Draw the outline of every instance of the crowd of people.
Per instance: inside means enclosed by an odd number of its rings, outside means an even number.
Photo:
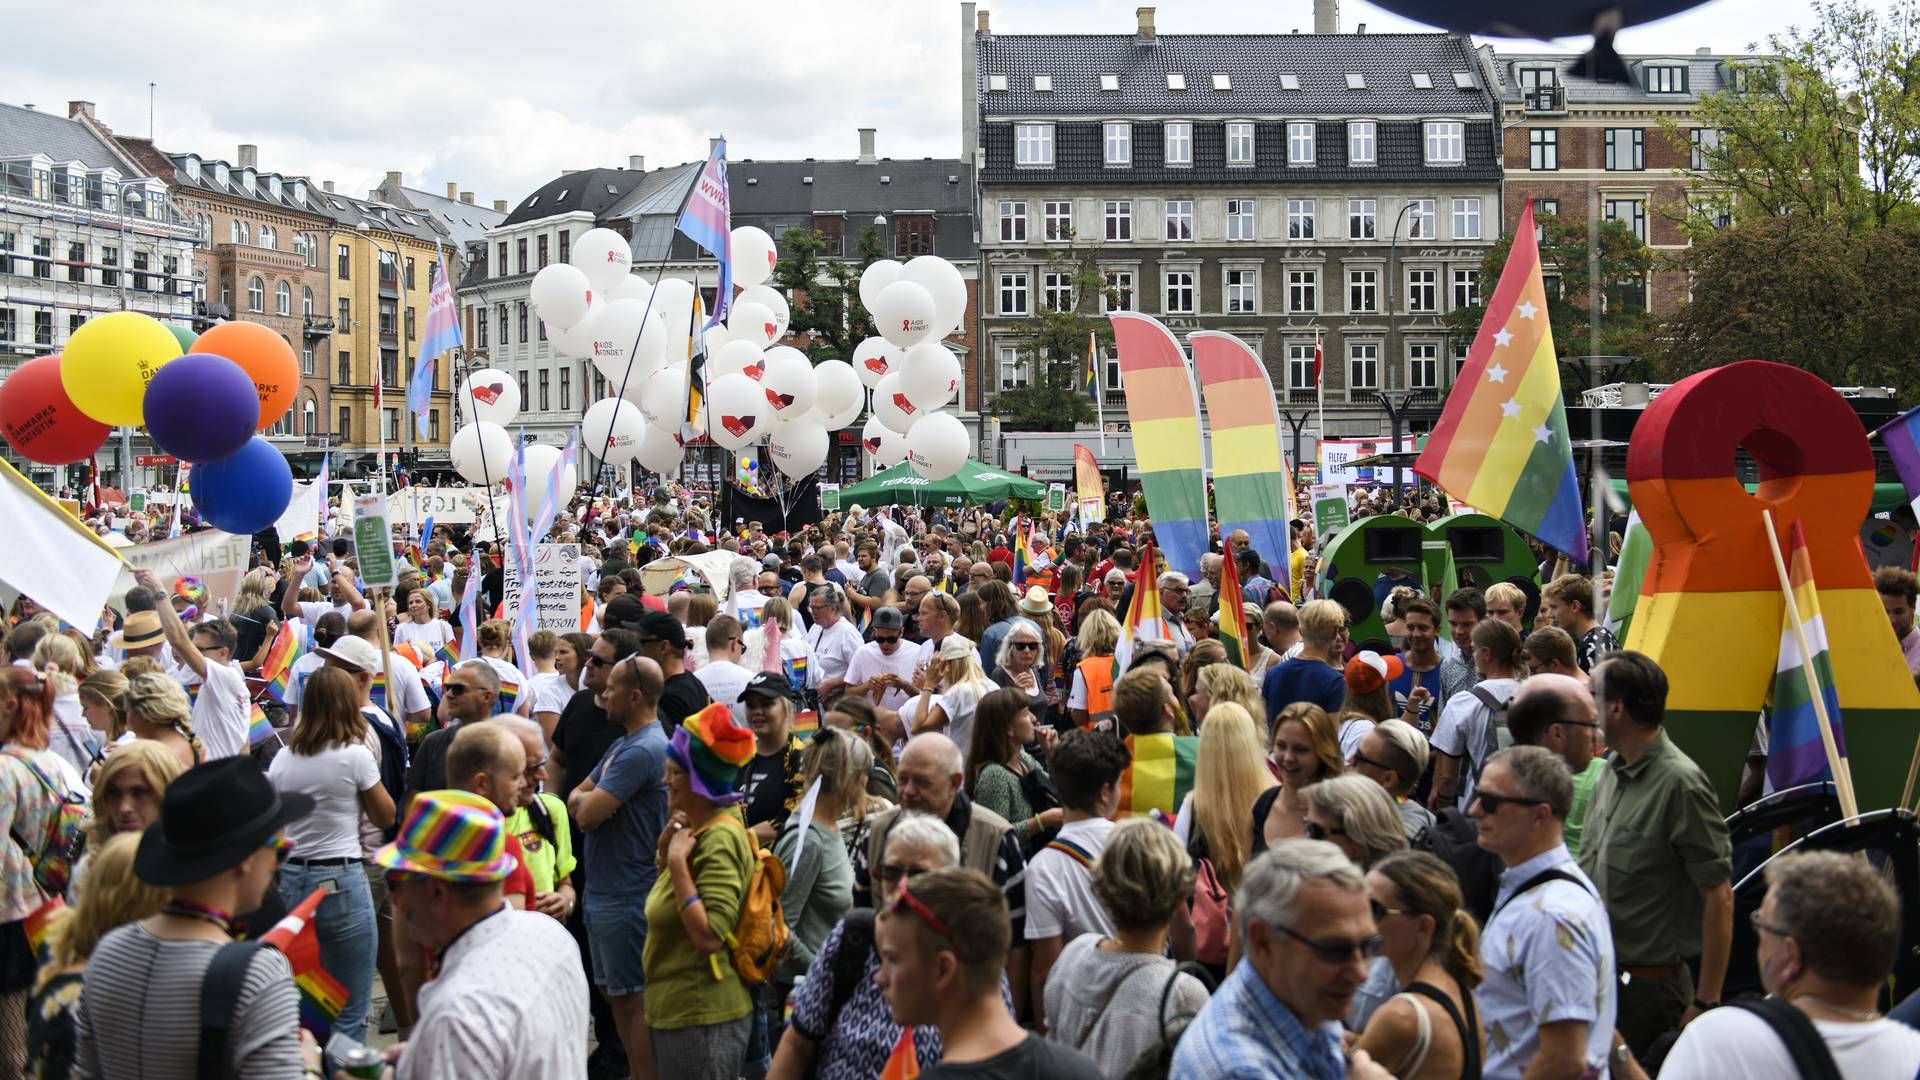
[[[0,865],[0,1076],[331,1076],[353,1043],[384,1042],[385,1069],[402,1078],[1181,1077],[1915,1076],[1920,1032],[1887,1014],[1887,982],[1906,927],[1899,896],[1869,861],[1820,851],[1773,859],[1751,925],[1755,956],[1735,957],[1734,849],[1716,787],[1665,731],[1668,676],[1651,657],[1622,649],[1595,612],[1604,583],[1545,560],[1536,586],[1445,587],[1396,571],[1374,589],[1385,636],[1353,641],[1360,613],[1317,594],[1314,529],[1301,521],[1277,564],[1232,531],[1192,579],[1152,558],[1152,522],[1123,503],[1089,526],[996,508],[847,510],[787,532],[722,519],[702,500],[668,487],[643,496],[578,500],[548,538],[579,545],[580,621],[530,632],[513,625],[498,551],[460,525],[395,541],[405,561],[397,588],[367,589],[347,536],[262,547],[230,603],[145,572],[98,627],[68,627],[23,596],[10,614],[0,681],[0,801],[11,835]],[[319,963],[341,989],[316,1040],[312,987],[261,935],[314,895]],[[1913,574],[1883,570],[1875,581],[1911,667],[1920,671]],[[1144,589],[1165,614],[1157,634],[1129,619]],[[1771,997],[1735,1001],[1735,962]],[[275,645],[291,639],[305,655],[277,672]]]

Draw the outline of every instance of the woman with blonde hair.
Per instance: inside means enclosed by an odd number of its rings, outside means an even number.
[[[1083,615],[1077,638],[1081,658],[1074,669],[1067,704],[1068,713],[1075,725],[1084,728],[1112,718],[1113,657],[1120,635],[1120,624],[1110,611],[1095,609]]]
[[[1363,871],[1389,854],[1407,849],[1408,841],[1397,809],[1391,797],[1377,782],[1356,773],[1326,779],[1306,788],[1303,793],[1307,811],[1306,835],[1311,839],[1330,841],[1342,850]]]
[[[1194,715],[1205,719],[1217,705],[1229,702],[1240,706],[1253,718],[1264,714],[1264,704],[1260,695],[1259,684],[1248,673],[1229,663],[1215,663],[1198,668],[1189,700]]]
[[[141,832],[159,818],[163,794],[168,785],[184,771],[181,761],[171,748],[154,740],[135,738],[115,746],[100,768],[94,780],[94,794],[89,834],[90,847],[82,863],[89,863],[96,848],[117,834]],[[76,871],[76,882],[83,876]]]
[[[771,847],[787,869],[787,881],[781,897],[782,914],[790,934],[788,946],[772,981],[758,996],[774,1043],[778,1042],[788,992],[795,980],[804,977],[815,954],[853,903],[853,869],[838,825],[847,812],[865,802],[866,767],[859,752],[866,748],[854,734],[834,727],[821,727],[802,753],[803,785],[820,784],[810,821],[792,815]]]
[[[813,650],[804,633],[792,632],[794,613],[788,601],[781,597],[771,597],[760,607],[761,624],[745,631],[741,637],[742,653],[737,663],[751,672],[769,671],[784,673],[795,692],[805,701],[812,701],[812,690],[819,685],[820,674],[813,664]]]
[[[1210,858],[1222,883],[1230,890],[1238,889],[1242,871],[1251,857],[1252,806],[1277,783],[1261,763],[1262,743],[1255,721],[1245,707],[1229,700],[1212,706],[1201,728],[1194,772],[1194,786],[1181,807],[1175,823],[1175,834],[1185,840],[1195,859]]]
[[[507,684],[511,684],[517,691],[523,675],[513,661],[512,624],[506,619],[491,619],[482,622],[478,629],[478,655],[492,666],[503,684],[501,693],[496,700],[496,712],[508,711],[505,705]]]
[[[1207,713],[1195,706],[1193,698],[1197,684],[1198,674],[1203,668],[1229,662],[1225,646],[1217,639],[1205,638],[1196,641],[1179,663],[1176,690],[1177,703],[1182,710],[1187,712],[1191,720],[1190,727],[1196,729]]]
[[[1373,918],[1384,944],[1383,958],[1390,963],[1403,992],[1384,1002],[1372,1015],[1356,1043],[1397,1076],[1413,1080],[1481,1076],[1484,1034],[1475,1009],[1474,991],[1483,979],[1479,955],[1479,927],[1466,910],[1454,871],[1442,860],[1427,852],[1398,852],[1379,860],[1367,874]]]
[[[934,730],[944,732],[961,748],[971,747],[975,711],[981,699],[998,688],[981,669],[974,642],[958,632],[944,638],[925,670],[915,675],[918,692],[914,735]]]
[[[134,677],[128,687],[124,700],[128,729],[138,738],[155,740],[166,746],[180,762],[184,770],[204,760],[205,751],[193,730],[191,720],[191,702],[177,680],[163,674],[147,673]]]
[[[126,729],[124,698],[128,685],[128,676],[121,671],[103,668],[95,671],[81,681],[78,691],[82,712],[89,728],[103,733],[105,743],[117,742]]]
[[[101,756],[101,737],[89,732],[78,690],[80,681],[91,669],[91,657],[64,634],[54,633],[42,638],[33,649],[32,659],[35,669],[43,672],[51,686],[53,709],[50,748],[83,776]]]
[[[138,832],[115,835],[89,850],[90,873],[87,888],[79,892],[75,905],[59,910],[48,927],[49,960],[40,970],[27,1005],[27,1075],[35,1077],[63,1077],[75,1075],[76,1050],[75,1012],[79,1004],[86,966],[93,950],[106,933],[118,927],[156,914],[169,898],[168,892],[142,882],[133,872],[133,862],[140,838]]]
[[[1256,856],[1278,841],[1307,835],[1304,790],[1312,784],[1341,774],[1343,762],[1335,729],[1326,711],[1311,702],[1296,702],[1281,710],[1273,723],[1268,764],[1281,786],[1269,790],[1253,805],[1252,854]]]

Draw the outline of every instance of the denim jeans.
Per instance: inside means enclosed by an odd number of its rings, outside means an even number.
[[[325,897],[313,919],[319,945],[322,966],[349,991],[349,996],[332,1030],[364,1042],[377,949],[377,931],[371,895],[361,864],[357,861],[343,865],[306,866],[290,862],[280,869],[278,889],[288,908],[296,906],[314,890],[332,879],[336,891]]]

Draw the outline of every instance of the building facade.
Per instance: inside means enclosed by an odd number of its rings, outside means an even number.
[[[65,117],[23,107],[0,105],[0,379],[24,360],[61,351],[72,332],[94,315],[121,310],[139,311],[184,329],[192,322],[197,282],[195,264],[202,231],[177,209],[165,178],[148,174],[96,120],[91,102],[75,101]],[[146,437],[135,432],[128,440],[111,439],[97,457],[102,482],[120,487],[152,483],[159,474],[122,456],[142,457],[153,451]],[[8,460],[42,482],[57,487],[68,481],[51,469],[32,465],[7,449]]]
[[[1541,54],[1486,54],[1490,73],[1498,80],[1504,130],[1505,226],[1512,229],[1529,198],[1535,201],[1536,215],[1550,213],[1621,222],[1656,253],[1656,268],[1639,291],[1654,316],[1669,316],[1687,300],[1686,274],[1670,258],[1690,245],[1683,225],[1690,213],[1689,177],[1701,168],[1700,147],[1715,145],[1718,134],[1694,121],[1695,108],[1703,96],[1730,89],[1740,64],[1759,62],[1759,57],[1714,54],[1704,47],[1691,55],[1624,57],[1633,81],[1597,80],[1566,71],[1572,56]]]
[[[1381,435],[1391,429],[1380,395],[1415,391],[1430,423],[1470,342],[1449,336],[1445,313],[1478,300],[1480,263],[1502,227],[1495,99],[1469,37],[1453,34],[1162,35],[1151,8],[1142,8],[1134,34],[995,35],[983,12],[966,30],[963,116],[978,172],[983,293],[981,373],[990,393],[1029,379],[1023,324],[1042,306],[1073,305],[1065,253],[1095,261],[1106,285],[1094,310],[1128,309],[1154,315],[1181,336],[1200,328],[1234,333],[1263,356],[1282,405],[1307,423],[1309,460],[1322,407],[1329,437]],[[1117,361],[1107,356],[1102,380],[1109,426],[1125,422]],[[1316,340],[1324,351],[1324,380],[1313,379]]]

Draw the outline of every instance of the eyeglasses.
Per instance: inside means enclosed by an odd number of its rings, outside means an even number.
[[[1368,757],[1356,750],[1351,756],[1351,765],[1363,765],[1384,771],[1397,772],[1390,766]]]
[[[1370,899],[1369,904],[1372,917],[1377,922],[1390,915],[1411,915],[1416,913],[1401,909],[1389,908],[1376,899]]]
[[[904,911],[916,915],[927,927],[946,939],[956,953],[961,952],[956,936],[943,920],[922,902],[911,894],[906,882],[902,880],[897,897],[888,910],[890,915]]]
[[[1474,800],[1480,803],[1485,814],[1496,814],[1505,804],[1512,804],[1526,806],[1538,806],[1547,805],[1547,800],[1541,799],[1498,794],[1476,789]]]
[[[545,768],[549,760],[547,757],[542,757],[536,761],[530,762],[524,771],[527,778],[533,778],[541,770]]]
[[[880,867],[878,873],[880,880],[890,885],[928,872],[924,868],[912,866],[905,866],[893,863],[883,863]]]
[[[293,849],[293,843],[283,835],[276,835],[268,840],[267,846],[274,851],[277,865],[284,865],[290,856]]]
[[[1750,924],[1755,930],[1772,934],[1779,937],[1786,937],[1791,936],[1791,932],[1788,928],[1778,924],[1763,920],[1757,908],[1754,912],[1750,913]]]
[[[1312,951],[1317,959],[1326,964],[1340,964],[1348,962],[1357,953],[1362,960],[1370,960],[1380,955],[1384,948],[1384,939],[1377,934],[1358,941],[1318,941],[1308,938],[1285,926],[1272,924],[1272,928],[1306,946]]]
[[[1308,821],[1305,825],[1305,831],[1308,838],[1315,840],[1326,840],[1334,836],[1342,836],[1346,835],[1344,828],[1328,828],[1312,821]]]
[[[616,661],[607,659],[595,654],[590,653],[585,660],[586,666],[593,667],[609,666],[617,662]]]

